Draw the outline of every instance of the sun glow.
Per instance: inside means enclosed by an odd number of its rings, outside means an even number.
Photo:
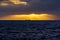
[[[56,16],[49,14],[21,14],[19,15],[11,15],[1,18],[1,20],[56,20]]]

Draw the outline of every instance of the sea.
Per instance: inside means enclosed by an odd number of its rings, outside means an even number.
[[[60,20],[0,20],[0,40],[60,40]]]

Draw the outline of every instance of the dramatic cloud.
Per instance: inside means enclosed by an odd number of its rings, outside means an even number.
[[[43,13],[53,14],[59,17],[60,17],[59,14],[60,16],[60,0],[20,0],[23,2],[27,2],[27,5],[17,4],[19,5],[14,5],[4,6],[0,6],[0,16],[8,15],[17,14],[23,14],[27,13],[28,14],[33,12],[36,13],[40,13],[45,12]],[[11,1],[12,0],[10,0],[10,1]]]

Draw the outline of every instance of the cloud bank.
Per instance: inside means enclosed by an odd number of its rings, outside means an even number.
[[[0,15],[4,16],[5,15],[16,14],[20,14],[24,13],[22,14],[26,13],[29,14],[31,12],[35,12],[39,13],[43,12],[47,13],[54,14],[58,16],[60,15],[60,0],[22,0],[20,1],[24,1],[28,3],[27,5],[20,5],[22,4],[17,5],[9,6],[11,5],[7,6],[2,6],[4,7],[0,6]]]

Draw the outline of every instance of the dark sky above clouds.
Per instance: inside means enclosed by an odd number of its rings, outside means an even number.
[[[9,6],[11,5],[7,6],[3,6],[5,7],[0,6],[0,15],[8,15],[6,14],[10,15],[8,14],[18,13],[16,12],[21,13],[23,12],[24,13],[28,12],[26,13],[33,12],[43,12],[52,13],[58,15],[60,15],[60,0],[21,0],[24,1],[28,2],[28,5],[19,5]]]

